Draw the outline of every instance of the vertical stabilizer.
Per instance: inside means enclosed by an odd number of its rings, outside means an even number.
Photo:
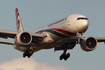
[[[15,9],[16,15],[16,22],[17,32],[21,32],[24,31],[23,28],[22,24],[19,13],[18,8]]]

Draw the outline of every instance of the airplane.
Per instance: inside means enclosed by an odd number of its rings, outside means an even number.
[[[23,52],[23,58],[27,57],[30,58],[33,54],[34,53],[43,49],[50,49],[54,48],[54,52],[55,51],[63,50],[63,52],[60,56],[59,58],[60,60],[64,59],[65,61],[70,57],[70,53],[65,53],[68,51],[66,50],[72,49],[77,45],[75,44],[80,44],[82,50],[87,52],[92,51],[96,49],[98,41],[99,42],[105,42],[105,37],[94,37],[90,36],[86,37],[82,37],[82,36],[87,30],[89,26],[89,21],[87,17],[81,14],[73,14],[65,18],[63,18],[57,21],[44,26],[36,30],[30,32],[24,31],[20,17],[19,13],[18,8],[15,9],[16,17],[16,23],[17,31],[10,31],[4,30],[0,30],[0,38],[5,38],[3,39],[12,38],[14,39],[14,43],[8,42],[3,42],[1,41],[0,43],[2,44],[13,45],[15,49],[19,50],[19,51]]]

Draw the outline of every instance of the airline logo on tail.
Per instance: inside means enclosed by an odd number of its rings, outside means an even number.
[[[19,32],[23,31],[23,29],[20,17],[19,12],[17,7],[15,11],[16,11],[16,19],[17,31]]]

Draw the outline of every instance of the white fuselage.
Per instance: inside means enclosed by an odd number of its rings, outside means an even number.
[[[77,36],[77,33],[81,33],[81,34],[85,33],[86,29],[87,30],[89,23],[88,25],[88,20],[86,16],[79,14],[74,14],[72,15],[71,15],[67,17],[52,23],[38,29],[31,32],[32,33],[41,34],[45,35],[45,38],[44,39],[40,44],[36,45],[35,51],[33,52],[35,52],[42,49],[47,49],[59,46],[61,45],[61,43],[59,44],[54,44],[54,42],[61,42],[65,40],[65,39],[69,39],[74,37]],[[20,47],[22,48],[20,49],[21,48],[15,48],[21,51],[24,51],[22,50],[21,49],[26,49],[25,47]]]

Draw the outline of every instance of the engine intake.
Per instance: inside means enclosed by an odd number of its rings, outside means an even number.
[[[32,36],[27,32],[19,32],[21,33],[17,34],[15,41],[17,44],[22,45],[29,45],[30,44],[32,40]]]
[[[93,37],[86,37],[86,38],[81,40],[81,45],[80,43],[82,50],[87,51],[93,51],[97,46],[97,40]]]
[[[29,33],[23,33],[20,38],[23,44],[24,43],[29,43],[31,39],[31,37]]]

